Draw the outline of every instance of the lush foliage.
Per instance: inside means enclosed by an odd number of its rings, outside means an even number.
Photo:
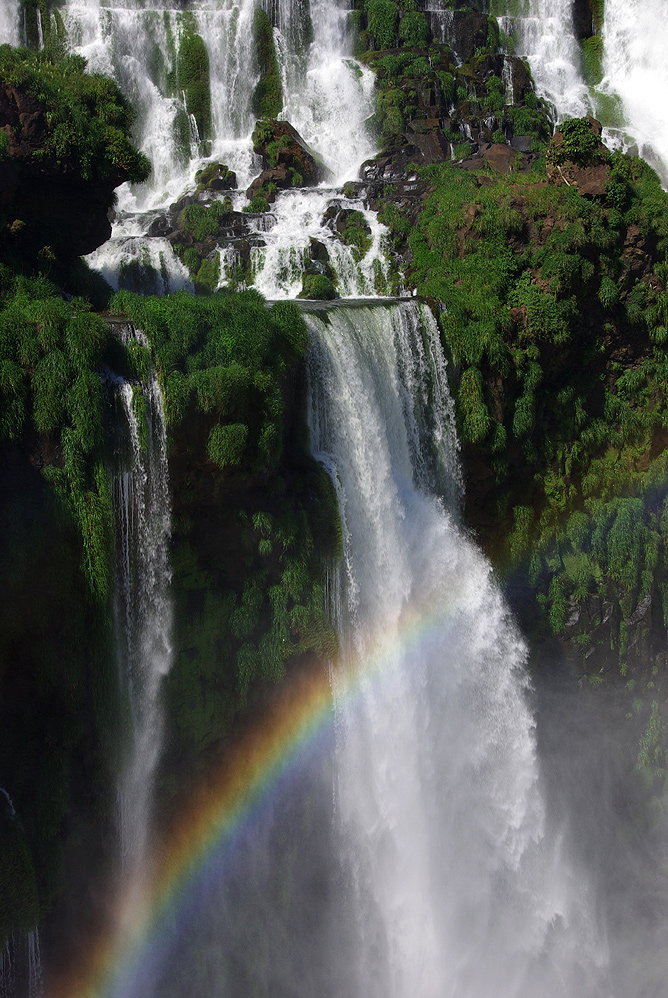
[[[660,441],[668,426],[668,290],[668,203],[656,176],[643,162],[614,153],[604,196],[596,200],[581,197],[573,187],[548,185],[542,172],[494,178],[474,175],[445,165],[424,170],[434,189],[410,237],[414,280],[421,293],[446,304],[441,324],[447,345],[460,372],[458,395],[462,434],[468,443],[485,453],[492,475],[494,516],[506,526],[490,542],[498,558],[522,567],[555,632],[559,632],[582,611],[582,653],[592,647],[589,607],[593,599],[611,602],[616,650],[624,668],[629,622],[641,620],[649,599],[663,606],[662,618],[668,623],[668,464]],[[591,160],[599,145],[586,120],[563,124],[564,148],[582,163]],[[641,241],[646,253],[646,270],[631,248]]]
[[[213,436],[208,450],[213,455],[229,455],[229,445],[222,448],[221,441],[235,439],[235,462],[258,468],[275,468],[281,454],[284,406],[282,380],[288,367],[303,353],[306,343],[305,325],[297,308],[289,303],[279,303],[269,310],[260,295],[253,290],[239,293],[222,290],[207,298],[194,298],[185,292],[159,298],[146,298],[127,292],[119,292],[111,302],[112,310],[127,314],[149,337],[164,388],[166,412],[169,426],[175,429],[193,409],[205,416]],[[225,431],[223,437],[215,427],[243,427],[247,430],[241,445],[239,429]]]
[[[559,144],[555,141],[550,147],[546,155],[548,162],[559,164],[568,161],[575,163],[581,166],[589,166],[592,162],[602,159],[607,159],[607,152],[602,146],[592,129],[589,118],[567,120],[559,126],[559,133],[561,137]]]
[[[47,467],[45,471],[79,525],[84,545],[84,570],[94,593],[102,599],[107,595],[110,573],[110,541],[111,517],[109,484],[103,461],[103,403],[101,378],[95,370],[102,358],[109,338],[107,326],[81,299],[66,303],[55,287],[44,280],[15,277],[3,267],[0,274],[0,437],[17,440],[29,429],[48,436],[59,451],[60,459]]]
[[[181,21],[182,32],[179,43],[177,63],[177,76],[179,89],[184,93],[187,112],[194,117],[200,140],[209,138],[211,131],[211,103],[209,59],[205,43],[196,30],[195,17],[184,15]]]
[[[145,180],[149,173],[150,167],[146,157],[135,149],[128,138],[134,118],[134,112],[129,102],[112,81],[98,74],[85,73],[85,60],[79,56],[56,58],[47,51],[32,52],[3,45],[0,49],[0,80],[24,90],[45,105],[48,130],[44,143],[34,154],[38,158],[56,161],[59,165],[71,161],[76,163],[84,179],[108,178],[118,170],[125,170],[133,181]]]

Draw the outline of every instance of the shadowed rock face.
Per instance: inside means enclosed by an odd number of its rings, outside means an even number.
[[[74,159],[42,158],[44,145],[50,129],[45,106],[35,98],[10,85],[0,83],[0,129],[8,139],[8,151],[0,163],[0,212],[4,217],[0,243],[9,251],[32,255],[49,250],[59,258],[69,259],[90,253],[109,238],[112,229],[107,213],[113,204],[114,190],[130,177],[123,168],[116,168],[105,178],[84,179]]]

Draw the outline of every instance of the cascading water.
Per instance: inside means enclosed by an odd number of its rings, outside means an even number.
[[[634,142],[640,154],[658,170],[664,186],[668,186],[668,65],[666,59],[666,46],[668,42],[668,29],[665,4],[660,0],[605,0],[603,29],[604,78],[599,89],[621,99],[623,121],[620,128],[607,130],[608,137],[627,147]]]
[[[512,14],[509,14],[507,0],[491,0],[490,11],[497,15],[501,27],[514,41],[516,54],[528,60],[538,95],[549,101],[555,108],[557,120],[573,117],[580,117],[590,112],[591,108],[588,91],[581,74],[581,52],[574,33],[572,7],[572,0],[527,0],[512,5]]]
[[[22,21],[19,0],[6,0],[0,7],[0,44],[20,45],[22,41]]]
[[[39,932],[36,928],[25,935],[14,933],[7,940],[0,952],[0,998],[42,998],[44,991]]]
[[[390,308],[334,309],[325,320],[310,314],[310,419],[313,450],[337,483],[344,538],[344,556],[337,615],[343,651],[333,676],[337,722],[336,795],[341,847],[351,884],[358,947],[356,994],[375,997],[542,998],[602,995],[607,951],[587,902],[587,888],[559,852],[560,843],[546,828],[524,662],[525,650],[482,556],[458,526],[455,507],[438,496],[457,489],[456,439],[437,327],[427,307],[408,303]],[[359,670],[359,695],[350,698],[350,671]]]
[[[206,1],[185,12],[175,3],[166,5],[169,9],[149,9],[137,0],[114,6],[69,0],[63,11],[71,46],[87,58],[89,68],[113,76],[139,112],[134,137],[153,164],[153,175],[147,186],[121,188],[112,239],[88,259],[117,288],[129,266],[141,265],[153,284],[142,289],[159,293],[193,287],[187,271],[167,241],[146,235],[159,207],[163,209],[192,186],[196,169],[204,164],[203,146],[197,142],[196,127],[190,122],[191,140],[186,149],[183,142],[184,95],[175,91],[174,82],[180,40],[191,31],[201,38],[208,55],[212,118],[210,148],[206,153],[235,171],[240,191],[261,171],[261,161],[252,151],[251,133],[257,119],[251,109],[253,91],[259,79],[253,52],[252,23],[257,0],[247,0],[230,8]],[[278,3],[273,11],[276,22],[275,43],[285,102],[281,117],[291,122],[329,170],[327,184],[339,185],[356,176],[360,163],[376,151],[366,121],[375,111],[374,73],[352,59],[352,40],[348,27],[348,12],[327,0],[315,0],[310,4]],[[292,297],[300,291],[301,272],[293,276],[308,244],[305,232],[321,241],[329,239],[322,219],[334,192],[330,189],[280,194],[271,217],[276,222],[270,235],[263,237],[271,221],[246,215],[249,243],[256,246],[250,268],[255,285],[271,297]],[[379,270],[387,278],[385,252],[376,235],[382,227],[363,206],[351,206],[363,211],[374,230],[374,244],[359,267],[353,249],[337,241],[332,266],[340,280],[340,294],[356,296],[372,294]],[[229,282],[239,262],[232,246],[222,245],[221,285]],[[313,41],[307,45],[305,24],[311,26]]]
[[[127,423],[129,454],[120,454],[120,467],[113,477],[113,495],[117,552],[117,604],[118,642],[121,682],[126,692],[131,718],[128,739],[130,748],[122,770],[119,790],[121,852],[125,875],[139,881],[146,864],[154,779],[163,741],[163,720],[161,702],[161,684],[171,665],[172,607],[169,592],[171,576],[168,553],[171,510],[168,483],[165,422],[161,394],[153,369],[144,388],[124,381],[118,388],[118,397]],[[122,338],[144,341],[141,334],[129,327],[121,330]]]
[[[370,245],[364,256],[357,260],[353,249],[336,238],[323,220],[330,205],[341,207],[341,198],[336,191],[313,190],[307,191],[285,192],[263,221],[263,246],[250,250],[254,285],[269,299],[293,298],[300,294],[305,263],[311,251],[312,240],[316,240],[326,248],[330,265],[337,275],[339,293],[345,297],[367,297],[376,293],[377,285],[386,285],[389,278],[389,264],[385,244],[386,229],[377,219],[374,213],[366,209],[361,201],[350,199],[345,201],[345,209],[362,213],[370,231]]]

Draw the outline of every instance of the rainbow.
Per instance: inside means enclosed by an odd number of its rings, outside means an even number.
[[[84,965],[53,987],[48,998],[123,998],[130,990],[151,947],[158,946],[162,934],[175,913],[188,908],[188,897],[202,881],[210,863],[236,841],[269,796],[276,792],[284,778],[333,719],[331,677],[324,665],[317,669],[300,672],[283,683],[277,701],[260,727],[251,730],[230,749],[218,774],[197,790],[169,833],[145,885],[131,887],[113,902],[112,928],[103,937],[88,944]],[[395,660],[398,644],[406,651],[416,642],[425,640],[436,622],[443,624],[443,605],[437,613],[411,611],[403,619],[400,634],[393,628],[367,646],[373,648],[372,654],[337,671],[336,696],[338,701],[350,699],[368,678]]]

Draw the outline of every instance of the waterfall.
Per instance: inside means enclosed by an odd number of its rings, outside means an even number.
[[[111,240],[89,257],[89,263],[117,288],[129,266],[141,266],[149,276],[147,290],[159,293],[193,287],[188,273],[166,240],[147,236],[150,225],[166,207],[194,185],[194,172],[208,160],[223,162],[236,173],[240,192],[261,172],[261,161],[253,152],[251,135],[256,119],[250,106],[258,79],[253,50],[252,26],[257,0],[247,0],[225,7],[208,0],[184,12],[175,1],[156,11],[135,0],[114,6],[80,0],[68,0],[63,10],[70,46],[88,60],[89,69],[113,77],[138,110],[134,139],[153,164],[153,174],[147,185],[122,187]],[[375,111],[374,73],[352,58],[352,37],[348,27],[348,11],[327,0],[312,0],[311,4],[278,3],[271,11],[276,21],[274,36],[284,102],[281,117],[291,122],[329,170],[330,182],[339,185],[357,176],[360,163],[375,153],[375,142],[365,123]],[[243,215],[249,244],[254,247],[250,267],[253,282],[269,297],[292,297],[301,290],[302,265],[309,235],[326,242],[331,235],[323,219],[334,193],[330,190],[280,193],[270,219]],[[184,96],[174,85],[180,41],[192,31],[200,37],[208,55],[211,102],[211,137],[207,144],[183,140]],[[343,295],[359,296],[373,293],[378,280],[387,281],[386,251],[379,237],[384,228],[373,218],[374,244],[359,267],[352,248],[337,240],[332,262]],[[221,284],[227,284],[240,261],[233,245],[220,241]],[[313,40],[307,45],[305,26],[311,24]],[[238,209],[247,203],[241,192],[235,197]],[[348,206],[364,212],[369,222],[371,215],[356,203]]]
[[[574,33],[572,6],[572,0],[528,0],[510,5],[506,0],[492,0],[491,11],[498,16],[500,26],[514,41],[516,55],[528,59],[537,93],[551,103],[555,109],[557,120],[586,115],[591,109],[587,88],[582,78],[580,48]]]
[[[44,990],[39,934],[39,930],[36,928],[25,934],[12,933],[0,951],[0,998],[42,998]]]
[[[389,279],[389,264],[385,242],[386,228],[378,220],[375,214],[366,208],[361,200],[343,198],[333,190],[300,191],[284,192],[266,216],[258,216],[258,221],[262,218],[262,245],[250,250],[254,285],[269,299],[294,298],[301,292],[302,277],[310,252],[311,241],[315,239],[326,248],[330,265],[337,277],[339,295],[349,298],[373,296],[378,282],[385,286]],[[354,247],[350,247],[334,236],[332,229],[327,223],[328,209],[338,213],[341,209],[357,211],[363,214],[371,234],[371,246],[359,261],[355,259]]]
[[[39,935],[38,929],[33,929],[27,936],[28,966],[28,998],[41,998],[44,992]]]
[[[4,787],[0,787],[0,793],[5,797],[9,810],[11,819],[15,818],[16,812],[15,807],[11,798],[8,792]]]
[[[90,70],[103,72],[115,79],[138,110],[135,140],[153,162],[154,174],[148,185],[134,191],[121,191],[121,208],[145,208],[174,200],[192,182],[196,168],[204,159],[194,143],[186,150],[179,143],[179,123],[185,111],[183,95],[175,91],[173,83],[179,41],[190,26],[201,38],[208,54],[212,118],[211,158],[223,162],[236,172],[242,189],[261,171],[249,139],[255,122],[250,102],[258,77],[252,50],[252,23],[256,0],[247,0],[222,8],[215,2],[204,2],[183,13],[176,2],[158,10],[145,7],[141,0],[130,0],[118,8],[81,0],[68,0],[64,11],[69,40],[74,49],[87,58]],[[360,161],[374,151],[364,123],[373,110],[374,75],[368,68],[352,63],[346,11],[325,0],[315,0],[310,9],[314,39],[304,60],[290,44],[294,33],[284,12],[276,32],[277,50],[284,89],[283,117],[293,124],[341,182],[354,174]]]
[[[568,861],[562,839],[550,832],[545,817],[525,662],[526,652],[486,562],[460,526],[454,496],[459,487],[454,419],[436,323],[426,307],[412,301],[398,306],[331,310],[326,317],[307,316],[312,338],[309,363],[311,437],[314,455],[329,469],[338,490],[345,549],[335,612],[342,640],[342,655],[333,677],[337,726],[335,781],[341,855],[348,873],[357,941],[355,993],[370,998],[442,998],[449,994],[458,998],[568,998],[601,995],[607,957],[605,942],[587,900],[587,882]]]
[[[22,40],[22,23],[21,10],[19,0],[3,0],[3,4],[0,7],[0,44],[9,44],[15,46],[20,45]]]
[[[666,61],[666,46],[668,42],[668,29],[665,4],[659,0],[605,0],[603,29],[604,75],[600,90],[620,98],[622,119],[618,128],[607,130],[607,137],[627,147],[635,144],[638,152],[658,170],[664,186],[668,186],[668,65]]]
[[[171,577],[168,554],[171,510],[168,483],[165,421],[161,394],[155,371],[151,370],[147,383],[143,386],[122,382],[118,389],[118,396],[127,426],[129,452],[120,454],[119,467],[113,478],[113,497],[117,554],[116,608],[121,686],[126,690],[130,714],[129,749],[122,771],[119,790],[121,854],[125,874],[136,880],[145,872],[155,774],[163,742],[163,720],[161,700],[161,682],[171,665],[172,607],[169,591]],[[120,331],[123,339],[135,338],[146,348],[147,343],[141,334],[128,327]]]

